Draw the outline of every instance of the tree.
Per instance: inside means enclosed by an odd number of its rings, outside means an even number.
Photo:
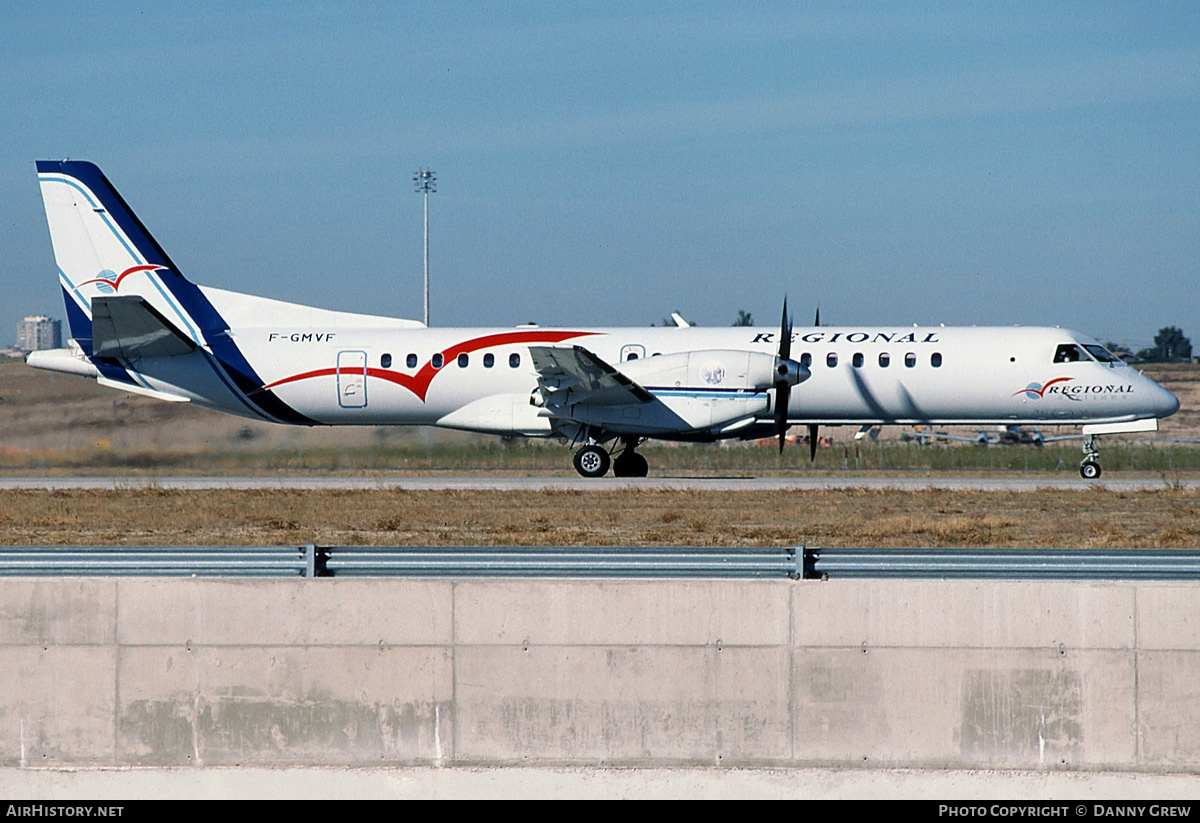
[[[738,310],[737,317],[732,325],[736,327],[739,326],[753,326],[754,324],[752,314],[743,310]]]
[[[1144,360],[1160,362],[1172,362],[1190,359],[1192,354],[1191,342],[1178,327],[1171,326],[1160,329],[1154,340],[1155,347],[1141,350],[1137,355]]]

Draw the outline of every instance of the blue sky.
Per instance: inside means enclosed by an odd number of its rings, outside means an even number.
[[[588,324],[649,325],[676,309],[702,325],[728,325],[743,308],[761,325],[776,325],[785,292],[801,323],[819,302],[825,323],[864,325],[924,323],[1062,325],[1104,339],[1145,347],[1161,326],[1178,325],[1200,345],[1200,4],[1190,3],[369,3],[6,3],[0,9],[0,196],[5,220],[0,237],[0,345],[13,342],[18,319],[31,312],[64,316],[34,170],[36,159],[88,159],[98,163],[180,267],[196,282],[337,309],[421,317],[421,200],[410,180],[418,166],[435,168],[440,190],[431,197],[432,322],[436,325]]]

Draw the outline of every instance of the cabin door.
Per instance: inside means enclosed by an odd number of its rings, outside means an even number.
[[[343,408],[362,408],[367,405],[366,384],[366,353],[361,351],[342,351],[338,353],[337,374],[337,385],[339,405]]]

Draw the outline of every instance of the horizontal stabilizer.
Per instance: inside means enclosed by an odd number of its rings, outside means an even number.
[[[93,297],[91,302],[92,316],[92,340],[93,356],[129,360],[173,356],[186,354],[196,349],[195,343],[183,335],[141,296]]]
[[[36,350],[27,355],[26,364],[34,368],[89,377],[97,377],[101,374],[95,364],[80,351],[77,345],[72,340],[72,347],[64,348]]]
[[[169,402],[190,402],[190,398],[184,396],[112,379],[101,376],[97,378],[98,385]]]

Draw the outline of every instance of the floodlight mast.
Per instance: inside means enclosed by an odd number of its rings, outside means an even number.
[[[435,173],[432,169],[422,168],[414,172],[413,179],[415,192],[423,194],[424,200],[424,323],[428,327],[430,322],[429,313],[429,195],[437,190]]]

